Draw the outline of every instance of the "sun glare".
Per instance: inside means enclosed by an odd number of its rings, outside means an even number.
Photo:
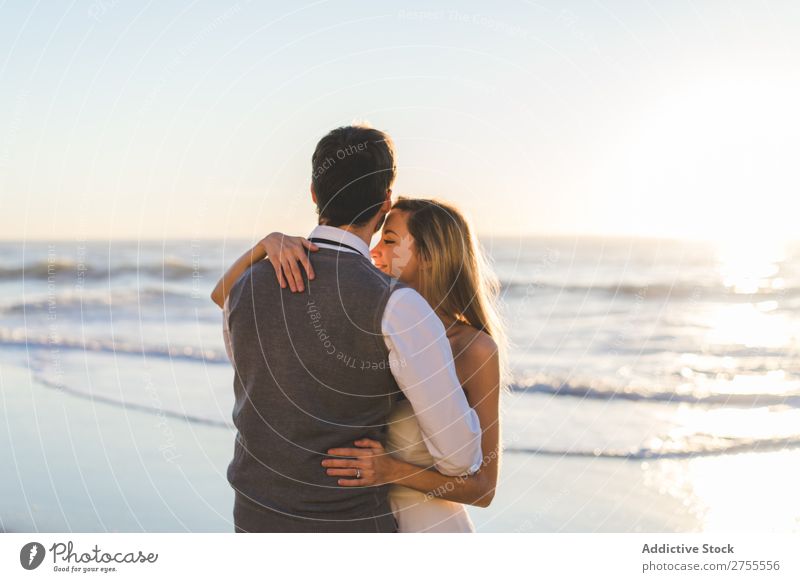
[[[632,204],[646,200],[643,216],[657,230],[669,230],[679,236],[725,242],[745,241],[758,247],[796,236],[794,217],[800,214],[800,202],[796,195],[798,179],[795,169],[800,149],[796,136],[800,130],[800,111],[796,106],[800,88],[784,80],[752,78],[708,79],[699,83],[678,85],[647,105],[637,114],[617,169],[621,180],[628,184]]]

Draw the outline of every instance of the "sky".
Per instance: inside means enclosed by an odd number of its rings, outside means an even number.
[[[331,128],[363,120],[393,135],[399,155],[395,194],[446,199],[462,207],[480,233],[515,236],[557,234],[640,235],[718,239],[794,237],[799,210],[800,91],[800,4],[790,1],[643,1],[357,2],[353,1],[249,2],[96,0],[52,3],[7,0],[0,7],[0,239],[183,238],[256,238],[274,230],[306,235],[317,220],[308,190],[314,143]]]

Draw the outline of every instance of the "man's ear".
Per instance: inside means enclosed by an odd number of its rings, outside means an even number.
[[[317,198],[313,184],[313,181],[310,185],[310,190],[312,198],[312,200],[316,206],[317,202]]]
[[[386,198],[383,203],[381,207],[381,212],[387,213],[391,210],[392,206],[392,202],[391,198],[392,194],[392,190],[390,188],[387,192]]]

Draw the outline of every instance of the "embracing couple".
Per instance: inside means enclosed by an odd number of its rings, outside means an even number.
[[[238,431],[227,477],[235,492],[234,513],[235,532],[474,532],[465,504],[487,507],[495,494],[500,462],[499,402],[505,342],[496,309],[498,285],[466,220],[454,206],[435,200],[402,198],[392,203],[392,187],[396,173],[394,145],[388,135],[371,127],[349,126],[333,130],[318,142],[312,158],[311,197],[318,212],[318,224],[307,239],[274,232],[243,255],[222,277],[211,296],[224,310],[226,349],[235,369],[233,421]],[[380,242],[370,250],[370,241],[380,229]]]

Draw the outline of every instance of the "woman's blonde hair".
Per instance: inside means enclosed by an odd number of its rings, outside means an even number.
[[[435,311],[467,324],[490,335],[498,348],[501,376],[501,387],[508,381],[507,338],[504,325],[498,309],[500,285],[484,253],[481,245],[473,233],[465,216],[454,206],[440,200],[399,197],[392,208],[408,213],[407,227],[414,241],[420,263],[419,280],[420,294],[425,298]]]

